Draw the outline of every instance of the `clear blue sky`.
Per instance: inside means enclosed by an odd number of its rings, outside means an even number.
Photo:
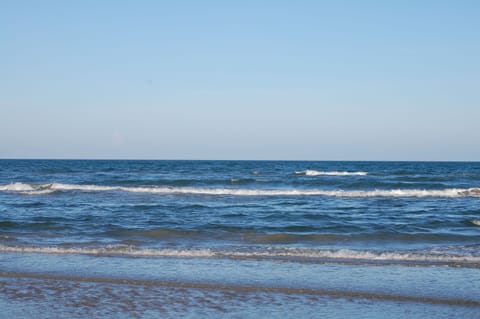
[[[25,1],[3,0],[0,12],[0,158],[88,158],[201,159],[413,160],[480,160],[480,1],[260,1]]]

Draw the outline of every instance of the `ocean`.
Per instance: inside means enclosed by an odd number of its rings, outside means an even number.
[[[480,162],[366,162],[332,161],[169,161],[98,160],[0,160],[0,318],[308,318],[480,318]]]

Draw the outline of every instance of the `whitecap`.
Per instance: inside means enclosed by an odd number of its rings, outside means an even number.
[[[4,191],[15,192],[27,195],[38,195],[51,193],[55,191],[52,187],[53,184],[50,183],[46,184],[30,184],[26,183],[16,182],[17,183],[13,183],[5,185],[0,185],[0,191]]]
[[[105,256],[116,255],[146,257],[182,257],[186,258],[191,257],[202,258],[213,257],[214,253],[208,249],[162,249],[140,248],[134,246],[120,245],[109,245],[101,247],[72,247],[50,246],[10,246],[0,245],[0,252],[15,253],[27,253],[50,254],[72,254],[95,255]]]
[[[30,191],[34,190],[34,187],[30,184],[23,183],[19,182],[14,182],[16,183],[13,183],[5,185],[0,185],[0,190],[7,191],[16,191],[14,192],[23,191]]]
[[[93,192],[116,191],[136,193],[147,193],[169,195],[183,194],[198,195],[218,195],[241,196],[320,196],[343,197],[355,197],[359,198],[370,197],[480,197],[480,188],[475,188],[463,189],[453,188],[433,190],[420,189],[354,190],[291,189],[261,189],[239,188],[219,188],[185,187],[170,187],[148,186],[135,187],[115,186],[91,185],[69,184],[56,183],[36,185],[32,185],[20,183],[11,184],[0,186],[0,190],[34,195],[57,191],[78,191]]]
[[[360,176],[364,176],[368,174],[369,173],[361,171],[357,172],[339,171],[325,171],[309,170],[306,170],[302,171],[298,171],[294,172],[298,175],[313,176]]]
[[[0,252],[11,253],[65,254],[77,254],[107,256],[115,255],[137,257],[165,257],[188,258],[223,258],[246,259],[258,258],[277,259],[285,258],[289,260],[302,259],[309,259],[321,261],[346,262],[356,261],[361,262],[380,262],[419,263],[463,263],[476,264],[480,263],[480,254],[467,254],[449,253],[442,251],[438,252],[434,250],[418,251],[374,251],[343,249],[334,250],[284,247],[268,247],[261,249],[250,249],[241,251],[203,248],[172,249],[156,248],[143,248],[135,246],[121,245],[110,245],[99,247],[24,246],[14,246],[0,245]],[[461,247],[457,250],[462,252]]]

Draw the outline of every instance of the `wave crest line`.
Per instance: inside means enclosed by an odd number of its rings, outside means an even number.
[[[339,171],[325,171],[309,170],[306,170],[302,171],[298,171],[294,172],[298,175],[313,176],[360,176],[364,176],[368,174],[367,172],[359,171],[359,172]]]
[[[211,188],[177,187],[141,186],[135,187],[91,185],[52,183],[38,185],[19,183],[4,185],[0,185],[0,191],[5,191],[16,193],[31,195],[39,195],[51,193],[57,191],[83,191],[90,192],[113,191],[119,191],[135,193],[147,193],[169,195],[183,194],[198,195],[220,195],[243,196],[319,196],[342,197],[355,197],[359,198],[370,197],[480,197],[480,188],[469,188],[425,189],[386,189],[364,190],[344,190],[300,189],[260,189],[238,188]]]

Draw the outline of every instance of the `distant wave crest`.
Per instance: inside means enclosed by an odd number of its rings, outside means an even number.
[[[418,189],[361,190],[340,190],[304,189],[260,189],[238,188],[213,188],[191,187],[163,187],[149,186],[133,187],[71,184],[53,183],[35,185],[22,183],[13,183],[6,185],[0,185],[0,191],[4,191],[29,195],[39,195],[48,194],[57,191],[82,191],[89,192],[118,191],[136,193],[168,194],[213,195],[248,196],[320,196],[343,197],[355,197],[359,198],[368,197],[480,197],[480,188],[451,188],[434,190]]]
[[[50,183],[44,184],[31,184],[16,182],[17,183],[13,183],[5,185],[0,185],[0,191],[7,191],[20,193],[25,194],[38,195],[42,194],[46,194],[54,192],[55,190],[53,187],[54,184]]]
[[[303,171],[298,171],[294,172],[298,175],[313,176],[322,176],[320,175],[329,176],[364,176],[368,174],[367,172],[358,172],[338,171],[325,171],[309,170],[305,170]]]

